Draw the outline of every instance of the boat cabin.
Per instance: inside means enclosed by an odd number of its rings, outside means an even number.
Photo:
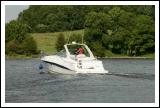
[[[65,57],[75,60],[78,58],[76,57],[89,58],[94,58],[94,57],[91,51],[86,44],[73,43],[72,41],[72,44],[65,44],[64,47],[65,49],[56,54],[59,56],[64,57]]]

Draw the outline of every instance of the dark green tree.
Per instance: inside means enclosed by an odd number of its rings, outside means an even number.
[[[5,25],[5,41],[6,43],[14,39],[16,41],[20,43],[22,43],[25,38],[26,35],[29,30],[29,27],[25,24],[22,23],[18,21],[17,21],[14,20],[10,22]]]
[[[29,27],[25,24],[21,23],[23,22],[18,21],[14,21],[16,20],[12,21],[6,24],[5,29],[5,38],[6,46],[5,44],[6,50],[6,54],[12,53],[21,54],[33,54],[38,53],[37,50],[36,42],[33,39],[33,38],[27,35],[29,31]]]
[[[24,54],[29,55],[34,54],[38,54],[39,52],[37,50],[37,45],[34,39],[32,38],[34,37],[28,36],[27,36],[22,44]]]

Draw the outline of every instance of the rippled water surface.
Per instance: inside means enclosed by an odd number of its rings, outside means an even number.
[[[48,74],[46,71],[44,74],[40,74],[37,68],[39,64],[40,60],[6,60],[5,69],[5,101],[8,103],[22,103],[26,102],[33,103],[37,102],[42,103],[40,102],[47,103],[103,103],[153,103],[155,100],[155,82],[154,84],[155,78],[155,64],[154,60],[140,60],[118,59],[102,59],[103,63],[106,69],[110,71],[110,73],[105,75],[101,74],[78,74],[72,75],[52,74]]]

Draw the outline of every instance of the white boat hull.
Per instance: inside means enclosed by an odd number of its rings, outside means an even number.
[[[100,74],[104,73],[108,73],[108,71],[104,69],[102,62],[102,61],[95,59],[92,53],[88,47],[86,45],[82,44],[76,44],[79,45],[85,49],[86,55],[84,54],[80,54],[76,55],[72,52],[75,50],[69,48],[69,50],[67,46],[71,46],[74,44],[66,44],[68,45],[64,45],[65,51],[63,50],[57,54],[55,55],[45,56],[41,58],[42,61],[46,63],[46,67],[50,73],[57,73],[70,74],[83,73],[81,74],[90,73],[100,73]]]
[[[69,67],[65,67],[64,65],[58,65],[55,63],[45,62],[44,60],[45,64],[45,68],[46,67],[48,72],[50,73],[54,73],[69,74],[77,74],[82,73],[80,74],[94,73],[100,73],[98,74],[108,73],[108,71],[103,69],[102,67],[99,67],[99,70],[98,68],[96,69],[91,69],[93,68],[89,69],[79,68],[79,67],[74,64],[73,64],[75,68],[71,67],[73,68]]]
[[[70,70],[56,65],[48,63],[46,63],[46,67],[48,72],[51,73],[55,73],[68,74],[75,74],[75,71]]]

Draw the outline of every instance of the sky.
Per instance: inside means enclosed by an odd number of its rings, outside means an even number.
[[[5,8],[5,21],[6,23],[10,21],[18,18],[18,14],[29,7],[29,5],[6,5]]]

